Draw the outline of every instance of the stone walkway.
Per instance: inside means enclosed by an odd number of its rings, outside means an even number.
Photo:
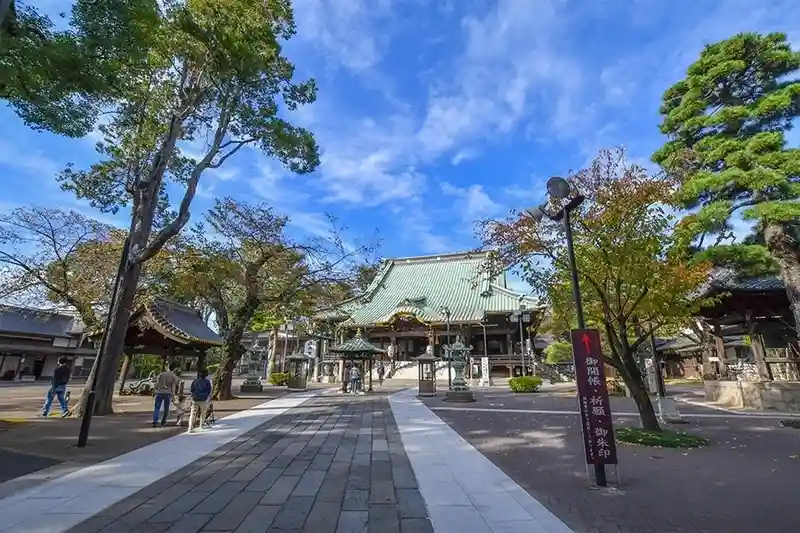
[[[433,533],[428,514],[386,396],[347,397],[326,395],[315,397],[298,406],[239,436],[217,450],[148,486],[70,529],[72,533],[168,532],[173,533],[216,532],[254,533],[278,532],[339,533]]]

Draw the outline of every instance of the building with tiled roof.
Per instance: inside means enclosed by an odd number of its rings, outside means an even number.
[[[487,253],[451,253],[438,255],[400,258],[385,261],[372,283],[364,293],[318,314],[315,318],[335,324],[348,337],[360,328],[366,332],[371,343],[386,350],[395,360],[402,361],[421,355],[431,343],[434,354],[441,355],[441,345],[446,344],[448,323],[452,341],[458,333],[473,346],[472,356],[479,358],[487,353],[497,374],[519,373],[522,365],[521,347],[528,336],[528,326],[538,318],[539,306],[535,299],[508,288],[505,273],[493,277],[486,274]]]

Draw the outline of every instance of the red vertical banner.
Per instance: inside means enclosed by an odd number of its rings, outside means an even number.
[[[617,454],[612,422],[609,397],[605,376],[599,332],[591,329],[571,330],[571,336],[583,436],[587,464],[598,465],[617,464]]]

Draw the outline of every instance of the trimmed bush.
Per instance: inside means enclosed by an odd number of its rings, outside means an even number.
[[[289,373],[284,373],[274,372],[269,375],[269,381],[272,385],[279,386],[284,386],[287,384],[289,377]]]
[[[535,376],[522,376],[511,378],[509,381],[509,385],[512,392],[519,393],[532,393],[538,391],[542,384],[542,378],[534,375]]]

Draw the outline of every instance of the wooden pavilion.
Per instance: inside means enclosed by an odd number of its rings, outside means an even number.
[[[365,340],[359,328],[354,336],[341,344],[328,349],[329,352],[340,356],[341,360],[340,369],[340,377],[342,382],[341,391],[344,393],[347,389],[348,380],[346,375],[347,361],[354,365],[359,361],[362,365],[362,380],[368,373],[368,387],[367,392],[373,392],[372,379],[373,364],[375,356],[384,353],[384,351]],[[369,362],[369,369],[363,368],[365,362]]]
[[[125,342],[125,358],[123,362],[120,378],[119,391],[123,389],[134,355],[154,355],[162,357],[162,369],[166,367],[168,362],[180,358],[189,363],[184,369],[189,370],[193,358],[198,373],[205,365],[206,350],[223,345],[223,339],[207,325],[198,311],[189,307],[163,297],[155,297],[139,305],[131,316]]]
[[[714,304],[701,309],[700,318],[710,325],[713,341],[703,353],[703,372],[706,383],[706,397],[716,401],[748,407],[800,411],[800,347],[787,295],[782,281],[776,277],[763,277],[743,278],[730,271],[718,271],[704,289],[702,295],[716,300]],[[725,339],[741,335],[743,347],[728,346]]]

